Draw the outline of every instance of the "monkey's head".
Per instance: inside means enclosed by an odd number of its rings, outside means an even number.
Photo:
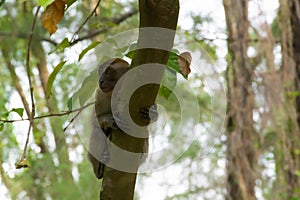
[[[98,74],[99,78],[99,83],[98,81],[99,87],[104,93],[111,93],[113,90],[116,84],[121,77],[121,76],[127,72],[129,68],[129,64],[125,60],[118,58],[114,58],[105,62],[99,66]]]

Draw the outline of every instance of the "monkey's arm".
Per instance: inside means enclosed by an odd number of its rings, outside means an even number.
[[[113,116],[111,112],[111,97],[108,95],[104,93],[99,89],[96,91],[96,95],[95,110],[97,119],[99,124],[103,131],[107,133],[108,130],[109,132],[109,129],[113,129],[117,128],[117,127],[114,121]]]
[[[115,122],[113,115],[110,113],[104,113],[106,114],[102,114],[97,116],[98,122],[102,129],[106,134],[106,136],[110,135],[107,133],[112,131],[109,129],[118,129],[118,127],[116,123]]]

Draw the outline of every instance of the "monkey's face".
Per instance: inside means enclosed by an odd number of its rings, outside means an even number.
[[[110,66],[106,68],[106,69],[101,76],[99,80],[99,86],[101,90],[105,93],[109,93],[112,92],[116,84],[123,74],[126,73],[126,72],[128,68],[124,69],[120,68],[116,68],[115,66]]]
[[[121,77],[121,76],[127,72],[129,68],[128,67],[129,65],[125,60],[116,58],[118,59],[113,59],[106,62],[101,65],[100,64],[98,75],[99,73],[99,88],[105,93],[111,93],[113,90],[116,84]],[[104,70],[106,71],[101,71]]]
[[[117,75],[114,69],[110,66],[106,68],[106,69],[103,73],[99,80],[99,86],[101,90],[105,93],[111,92],[113,89],[115,85],[119,78],[115,76]]]

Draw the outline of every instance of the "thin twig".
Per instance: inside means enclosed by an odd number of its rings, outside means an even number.
[[[30,114],[30,107],[20,82],[20,79],[15,71],[16,67],[12,64],[11,59],[8,52],[6,48],[2,48],[1,51],[5,61],[8,69],[11,75],[12,80],[15,85],[15,86],[23,104],[25,111],[28,117]]]
[[[138,13],[138,10],[134,8],[133,8],[128,12],[123,14],[117,17],[115,17],[109,20],[106,20],[111,22],[117,25],[121,23],[130,17]],[[84,40],[92,38],[98,35],[106,32],[112,28],[113,28],[113,26],[110,26],[103,28],[94,32],[93,32],[74,40],[71,44],[72,45]],[[0,32],[0,37],[15,37],[24,39],[26,38],[27,39],[28,38],[28,34],[24,33],[8,32]],[[43,41],[48,42],[53,45],[57,47],[58,43],[48,38],[41,37],[37,36],[33,36],[37,39]]]
[[[98,0],[98,1],[95,7],[91,13],[85,20],[75,33],[73,35],[71,39],[71,42],[74,40],[76,35],[80,32],[83,27],[91,17],[95,14],[98,7],[101,1],[102,0]]]
[[[34,96],[33,91],[33,87],[31,78],[30,59],[30,52],[32,41],[33,36],[37,19],[38,14],[40,9],[40,6],[38,6],[36,11],[30,34],[29,37],[27,48],[26,66],[27,74],[30,90],[30,94],[32,106],[30,116],[29,115],[30,122],[29,126],[26,140],[23,152],[23,154],[20,160],[22,163],[26,157],[28,144],[29,142],[29,138],[31,130],[34,124],[35,108]]]
[[[112,28],[113,28],[113,26],[109,26],[83,36],[76,39],[75,40],[73,35],[72,39],[73,37],[73,42],[71,42],[71,46],[83,40],[92,38],[98,35],[106,32]],[[128,18],[138,13],[138,10],[134,8],[133,9],[126,13],[125,13],[118,17],[115,17],[107,21],[111,21],[112,23],[117,25],[123,22],[124,21]],[[15,37],[24,39],[26,38],[27,39],[28,38],[28,34],[24,33],[6,32],[0,32],[0,37]],[[58,43],[48,38],[41,37],[35,36],[36,39],[43,41],[48,42],[53,45],[57,47]],[[76,34],[75,32],[74,36]]]
[[[71,119],[69,123],[63,130],[65,132],[68,128],[79,115],[80,114],[82,110],[79,110],[77,114]]]
[[[105,27],[94,32],[88,34],[84,36],[80,37],[76,39],[72,42],[71,41],[71,45],[76,44],[78,42],[83,41],[83,40],[92,38],[98,35],[106,32],[112,28],[114,27],[112,26],[107,26],[109,27]],[[113,23],[117,25],[124,21],[128,18],[138,13],[138,11],[137,9],[133,9],[127,13],[124,14],[119,17],[111,19],[112,23]]]
[[[29,35],[26,33],[21,33],[17,32],[19,33],[13,32],[0,32],[0,37],[9,37],[13,38],[28,39]],[[35,39],[47,42],[55,46],[57,46],[58,43],[48,38],[46,38],[38,36],[34,36]]]
[[[90,102],[92,103],[89,103],[84,106],[77,109],[71,110],[72,111],[67,111],[60,113],[53,113],[46,115],[38,116],[33,118],[34,120],[39,119],[53,117],[58,117],[68,115],[75,112],[81,111],[86,108],[96,103],[94,102]],[[0,122],[7,123],[12,123],[24,121],[30,121],[30,118],[24,118],[26,119],[10,120],[1,120],[0,118]]]

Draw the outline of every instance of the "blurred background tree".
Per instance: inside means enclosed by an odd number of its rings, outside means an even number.
[[[273,2],[272,11],[268,10],[268,0],[245,1],[238,0],[217,0],[212,2],[215,12],[193,10],[179,19],[178,30],[188,36],[194,42],[184,42],[185,48],[192,53],[194,69],[187,80],[192,90],[179,80],[177,84],[183,90],[196,94],[200,111],[200,120],[195,122],[193,118],[181,119],[176,98],[172,96],[164,106],[168,114],[167,128],[163,137],[151,145],[156,146],[169,143],[178,132],[180,122],[197,123],[197,127],[188,127],[178,135],[182,139],[175,144],[174,153],[166,154],[159,162],[163,163],[167,160],[176,160],[170,166],[152,173],[140,174],[136,190],[136,199],[228,199],[237,200],[260,199],[300,199],[300,127],[300,28],[299,11],[300,6],[297,0],[282,0]],[[91,167],[86,158],[86,149],[74,126],[68,126],[77,112],[69,113],[73,108],[67,102],[74,92],[74,88],[78,89],[77,74],[80,69],[96,67],[96,60],[92,54],[101,54],[96,50],[85,55],[85,50],[94,41],[100,42],[120,32],[138,27],[138,1],[101,1],[99,6],[97,0],[85,1],[67,1],[68,5],[55,33],[50,37],[48,32],[43,28],[40,17],[45,8],[39,11],[31,43],[29,65],[36,111],[26,157],[30,168],[15,169],[15,163],[20,161],[24,147],[29,123],[27,119],[32,111],[27,72],[28,43],[37,8],[37,2],[29,0],[24,1],[2,0],[0,4],[0,95],[0,161],[1,199],[98,199],[101,182],[94,177]],[[222,113],[226,98],[218,98],[218,91],[210,92],[205,82],[212,77],[217,78],[224,86],[227,92],[227,119]],[[47,86],[51,73],[61,65],[61,69],[54,78],[50,98]],[[211,73],[199,75],[197,65],[203,65],[205,70],[213,69]],[[196,134],[197,138],[187,147],[191,133]],[[184,7],[189,1],[182,1],[180,6]],[[223,3],[225,12],[218,9]],[[204,0],[191,4],[204,4]],[[81,125],[89,123],[88,117]],[[185,153],[177,158],[180,150]],[[180,45],[180,38],[175,45]],[[239,5],[242,9],[233,7]],[[80,54],[83,58],[78,60]]]

